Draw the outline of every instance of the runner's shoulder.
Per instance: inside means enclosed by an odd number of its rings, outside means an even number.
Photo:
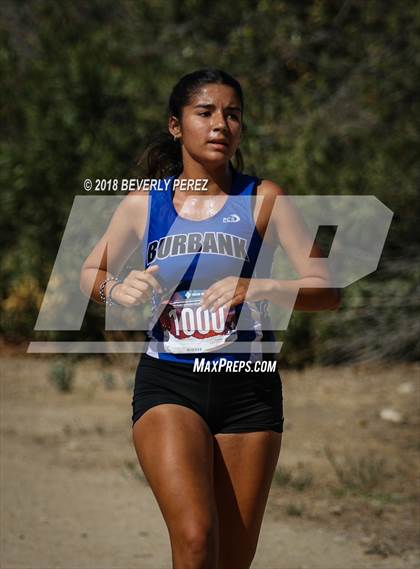
[[[140,190],[134,190],[127,193],[120,203],[116,212],[119,218],[123,220],[127,228],[131,227],[135,232],[141,241],[143,238],[146,224],[148,209],[148,192]]]
[[[270,180],[266,179],[259,179],[257,186],[257,194],[266,197],[270,197],[274,198],[287,195],[286,191],[280,186],[276,183]]]
[[[127,210],[127,212],[136,216],[143,213],[147,213],[148,204],[149,192],[140,189],[135,190],[131,191],[126,195],[121,204],[122,207]]]

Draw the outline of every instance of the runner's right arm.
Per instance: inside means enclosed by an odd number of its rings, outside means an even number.
[[[116,210],[104,234],[83,263],[80,275],[80,290],[97,303],[102,303],[99,293],[99,287],[104,280],[116,276],[140,244],[143,238],[147,221],[148,195],[143,192],[133,192],[124,198]],[[152,267],[147,271],[134,270],[130,272],[121,284],[115,287],[111,296],[119,303],[125,306],[130,306],[145,302],[150,296],[152,287],[159,289],[159,284],[151,274],[157,269]],[[106,284],[104,292],[107,297],[110,287],[116,283],[111,281]]]

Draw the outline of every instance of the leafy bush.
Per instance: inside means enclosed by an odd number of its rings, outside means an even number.
[[[65,360],[64,359],[54,363],[51,368],[49,374],[49,378],[50,382],[54,385],[57,390],[64,393],[68,393],[72,391],[74,386],[75,363],[73,361]]]

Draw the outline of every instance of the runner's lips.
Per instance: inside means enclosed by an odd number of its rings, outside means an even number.
[[[214,150],[224,153],[225,153],[225,150],[229,149],[229,144],[224,140],[211,140],[207,143],[213,146]]]
[[[229,146],[228,142],[224,139],[215,139],[213,140],[207,141],[212,144],[221,145],[228,147]]]

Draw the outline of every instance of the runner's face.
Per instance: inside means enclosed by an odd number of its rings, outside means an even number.
[[[177,125],[178,129],[177,133],[182,143],[184,159],[186,153],[199,162],[214,166],[226,163],[233,157],[239,145],[242,128],[241,106],[239,98],[231,86],[217,84],[209,84],[193,95],[188,105],[183,108],[181,123]]]

